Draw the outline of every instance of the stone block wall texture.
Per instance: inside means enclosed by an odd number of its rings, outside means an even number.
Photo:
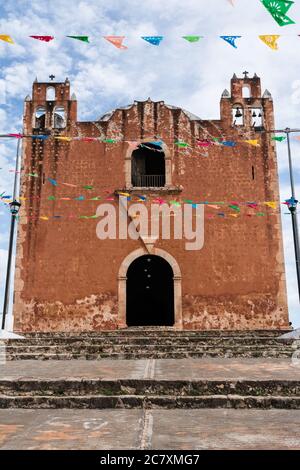
[[[97,219],[79,219],[79,215],[94,215],[100,203],[117,190],[131,190],[131,147],[127,141],[144,141],[163,140],[166,166],[166,188],[140,191],[151,199],[160,197],[167,201],[178,198],[199,201],[279,201],[276,150],[270,135],[252,126],[251,108],[260,108],[263,116],[263,129],[270,130],[274,125],[273,103],[271,95],[266,91],[262,97],[260,78],[238,78],[234,75],[231,81],[231,93],[224,92],[221,99],[221,117],[215,120],[203,120],[179,108],[148,99],[114,111],[93,122],[77,122],[77,103],[75,95],[70,96],[70,83],[34,83],[32,96],[25,99],[24,120],[24,134],[45,133],[58,136],[113,138],[123,140],[114,144],[95,142],[23,139],[21,195],[27,199],[22,204],[18,232],[14,304],[14,330],[19,332],[40,331],[85,331],[110,330],[126,326],[126,267],[121,263],[134,252],[147,253],[144,240],[99,240],[96,235]],[[288,329],[288,321],[280,214],[274,210],[263,207],[264,217],[255,217],[255,209],[243,208],[239,217],[205,217],[205,239],[203,248],[198,251],[186,251],[185,240],[157,240],[151,253],[163,253],[173,266],[175,279],[176,327],[186,329]],[[219,144],[199,149],[195,141],[214,137],[226,140],[260,139],[261,144],[258,148],[241,142],[231,149]],[[53,113],[56,106],[64,106],[66,114],[66,128],[53,130]],[[35,110],[44,105],[46,112],[46,131],[35,130]],[[232,109],[238,105],[244,113],[244,126],[233,126]],[[187,142],[195,152],[186,152],[174,145],[177,140]],[[55,101],[46,101],[46,91],[49,86],[55,87]],[[86,199],[81,201],[63,200],[59,198],[74,198],[82,194]],[[250,88],[250,98],[242,98],[244,87]],[[48,176],[58,181],[55,187],[47,181]],[[100,196],[102,201],[87,201],[94,196]],[[205,207],[205,214],[220,212]],[[96,190],[85,190],[83,185],[92,185]],[[27,173],[37,173],[39,178],[27,177]],[[118,207],[118,197],[111,203]],[[66,186],[61,182],[73,184],[78,187]],[[61,214],[63,218],[51,218]]]

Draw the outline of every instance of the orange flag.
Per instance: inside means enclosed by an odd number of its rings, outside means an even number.
[[[128,49],[128,47],[124,45],[123,46],[123,42],[125,38],[125,36],[104,36],[104,40],[105,39],[111,43],[116,47],[120,49]]]

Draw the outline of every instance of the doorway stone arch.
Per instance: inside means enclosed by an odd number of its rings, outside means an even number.
[[[147,248],[140,248],[128,254],[121,264],[118,276],[118,309],[119,313],[118,318],[118,328],[127,328],[126,319],[126,290],[127,272],[130,265],[133,261],[142,256],[148,254]],[[169,263],[173,271],[174,289],[174,328],[178,329],[182,329],[182,288],[181,284],[182,278],[180,268],[175,258],[164,250],[157,248],[152,248],[151,254],[161,257]]]

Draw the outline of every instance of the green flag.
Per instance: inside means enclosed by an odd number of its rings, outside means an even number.
[[[281,142],[285,140],[287,138],[284,136],[275,136],[270,140]]]
[[[70,35],[72,36],[67,36],[67,37],[79,40],[85,42],[89,43],[89,37],[87,36],[74,36]]]
[[[295,24],[295,22],[287,16],[285,15],[294,3],[294,1],[286,0],[261,0],[262,3],[272,16],[275,20],[280,26],[283,26],[291,24]]]
[[[265,7],[271,14],[275,13],[283,15],[285,15],[294,3],[294,1],[286,0],[261,0],[261,1]]]
[[[189,147],[189,144],[184,142],[177,141],[176,143],[175,141],[175,145],[176,145],[181,148],[185,148]]]
[[[202,38],[204,37],[202,36],[188,35],[190,36],[183,36],[182,38],[192,43],[197,42]]]

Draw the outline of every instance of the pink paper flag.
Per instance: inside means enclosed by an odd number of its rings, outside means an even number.
[[[204,140],[200,141],[202,140],[200,140],[196,142],[197,145],[201,147],[207,147],[213,144],[212,143],[212,142]]]
[[[30,37],[41,41],[48,42],[49,42],[55,38],[52,36],[42,35],[44,36],[35,35],[31,35]]]
[[[111,43],[116,47],[120,49],[128,49],[128,47],[124,45],[123,46],[123,42],[125,38],[125,36],[104,36],[104,40],[105,39]]]
[[[98,140],[97,138],[89,137],[84,137],[79,140],[81,140],[87,142],[97,141]]]
[[[23,135],[21,134],[17,134],[12,133],[8,134],[8,136],[18,138],[23,138]]]

